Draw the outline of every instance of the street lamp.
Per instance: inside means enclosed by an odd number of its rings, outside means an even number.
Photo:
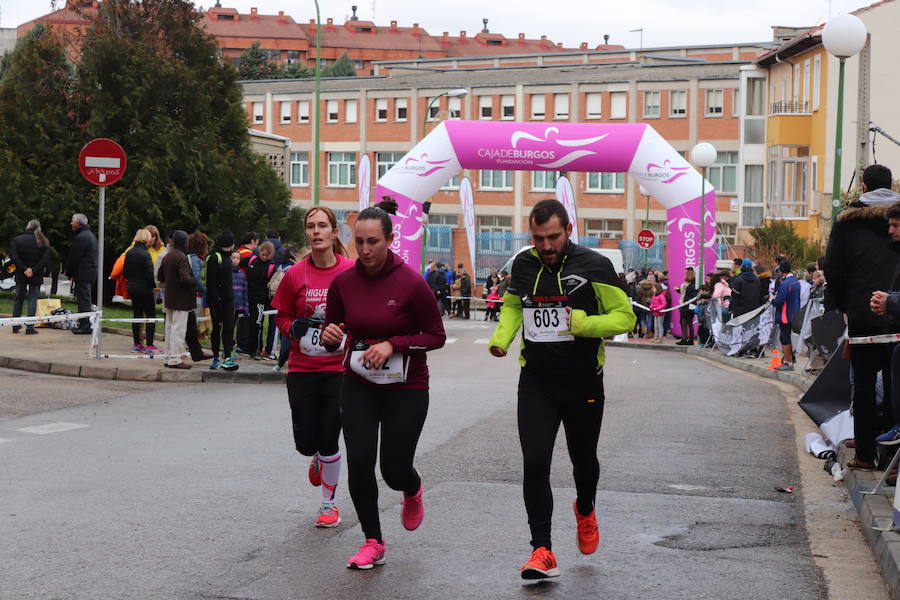
[[[445,96],[450,97],[462,97],[467,95],[468,91],[463,88],[457,88],[442,93],[431,99],[423,116],[422,127],[422,133],[420,139],[424,138],[426,134],[426,125],[428,116],[431,108],[440,98]],[[426,251],[428,232],[428,214],[426,211],[423,215],[422,247],[420,271],[424,273],[426,262]]]
[[[320,40],[321,21],[318,0],[314,0],[316,12],[316,51],[315,74],[315,114],[313,152],[313,205],[319,205],[320,161],[319,151],[320,147],[320,81],[321,77]]]
[[[859,53],[866,44],[868,34],[864,22],[854,15],[848,14],[841,14],[831,19],[825,26],[821,35],[822,42],[828,52],[839,59],[839,72],[837,96],[837,120],[835,136],[835,146],[832,203],[832,224],[835,220],[840,206],[843,109],[843,97],[845,62],[847,58]]]
[[[705,259],[705,190],[706,168],[715,163],[717,156],[717,152],[712,144],[705,142],[701,142],[694,146],[690,154],[692,160],[696,166],[701,168],[701,202],[700,225],[700,281],[705,283],[704,257]]]
[[[646,209],[643,229],[649,229],[649,219],[650,197],[649,191],[641,184],[639,187],[639,193],[646,198]],[[648,268],[648,257],[649,249],[644,247],[643,252],[643,257],[644,271],[647,272]]]

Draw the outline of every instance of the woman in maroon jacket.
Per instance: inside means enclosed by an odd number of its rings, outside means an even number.
[[[340,399],[341,416],[348,458],[349,490],[366,539],[359,552],[348,560],[347,568],[368,569],[385,563],[385,548],[379,520],[377,483],[374,470],[378,453],[379,425],[381,430],[381,472],[388,487],[403,492],[401,522],[407,530],[415,530],[423,519],[422,482],[413,464],[416,447],[427,413],[428,403],[428,372],[425,352],[442,347],[446,337],[434,295],[419,273],[408,266],[389,249],[394,237],[390,216],[382,207],[394,212],[396,204],[392,200],[361,211],[355,226],[355,244],[359,257],[354,267],[336,276],[328,291],[325,323],[321,338],[327,348],[337,348],[345,331],[349,335],[348,351],[344,362],[345,372]]]

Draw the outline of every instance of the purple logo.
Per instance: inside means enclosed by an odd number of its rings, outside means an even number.
[[[440,170],[446,168],[446,164],[452,160],[450,159],[432,161],[428,160],[428,154],[424,153],[417,158],[412,156],[408,157],[402,164],[398,171],[402,173],[411,173],[421,177],[426,177]]]
[[[672,167],[670,159],[666,159],[661,166],[655,163],[648,163],[646,169],[646,178],[660,180],[661,183],[666,184],[672,183],[681,177],[687,174],[691,168],[690,166],[678,167]]]

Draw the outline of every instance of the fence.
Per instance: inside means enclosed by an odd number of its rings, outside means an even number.
[[[619,244],[621,250],[623,254],[623,259],[625,270],[633,269],[640,271],[645,267],[644,250],[638,246],[637,242],[633,240],[621,240]],[[666,269],[666,242],[663,240],[657,240],[653,247],[647,251],[647,267],[655,269]],[[727,258],[727,245],[720,243],[717,246],[717,258],[722,259]],[[704,265],[705,269],[710,272],[715,270],[715,265]]]
[[[455,267],[452,239],[453,227],[448,225],[427,225],[428,231],[425,250],[426,256],[426,261],[434,261]]]
[[[475,234],[476,244],[476,254],[475,277],[477,282],[483,282],[490,274],[492,268],[499,269],[522,247],[531,243],[531,236],[527,233],[499,232],[479,232]]]

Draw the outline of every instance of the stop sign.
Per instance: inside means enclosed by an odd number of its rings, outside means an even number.
[[[111,185],[120,179],[126,170],[127,162],[125,152],[119,144],[112,140],[104,138],[97,138],[86,144],[82,149],[79,155],[79,168],[83,176],[94,185],[103,186]]]
[[[645,249],[649,249],[654,245],[655,241],[655,234],[648,229],[643,229],[638,233],[637,242],[640,247]]]

